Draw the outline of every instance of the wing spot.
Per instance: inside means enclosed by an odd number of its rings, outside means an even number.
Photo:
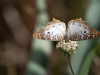
[[[75,44],[74,42],[73,44]]]
[[[81,26],[80,24],[79,26]]]
[[[50,32],[46,32],[49,34],[50,34]]]
[[[86,31],[83,32],[86,33]]]
[[[81,32],[82,34],[82,31]]]
[[[77,39],[77,36],[74,37]]]
[[[54,26],[53,25],[53,27],[54,27]]]

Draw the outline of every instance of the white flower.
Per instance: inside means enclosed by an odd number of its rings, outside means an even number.
[[[61,40],[63,41],[58,42],[56,46],[57,48],[58,49],[59,49],[64,52],[67,53],[75,52],[77,47],[78,47],[78,41],[73,41],[69,40],[68,42],[65,42],[65,40]]]

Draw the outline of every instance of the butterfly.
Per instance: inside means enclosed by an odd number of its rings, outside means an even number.
[[[41,30],[33,34],[33,37],[37,39],[47,40],[56,41],[68,40],[75,41],[86,40],[98,37],[100,34],[100,32],[96,30],[90,26],[89,26],[87,22],[82,20],[81,18],[75,19],[68,22],[67,28],[66,29],[66,25],[63,21],[62,23],[61,21],[54,18],[53,17],[53,21],[47,23],[47,25],[42,28],[41,29]]]

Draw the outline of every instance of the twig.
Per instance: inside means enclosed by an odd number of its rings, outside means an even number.
[[[68,52],[68,60],[71,71],[73,75],[75,75],[71,65],[70,58],[70,54]]]

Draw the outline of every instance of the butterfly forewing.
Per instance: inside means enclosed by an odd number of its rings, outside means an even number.
[[[80,18],[78,19],[69,21],[68,26],[66,31],[66,35],[64,35],[68,38],[65,38],[73,41],[86,40],[94,38],[100,35],[100,32],[96,30],[87,24],[88,23],[84,21]]]
[[[54,20],[50,22],[44,27],[39,31],[33,34],[33,37],[39,39],[46,40],[59,41],[63,40],[65,35],[66,26],[65,23],[62,22],[58,20],[54,19],[52,19]]]

